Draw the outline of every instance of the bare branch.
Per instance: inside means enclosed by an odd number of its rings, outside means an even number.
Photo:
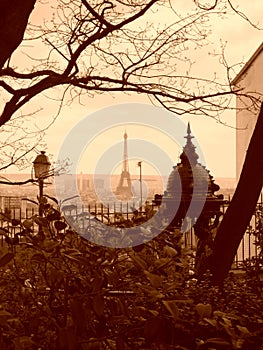
[[[5,82],[1,80],[0,81],[0,86],[4,88],[7,92],[13,95],[15,94],[15,90],[9,85]]]
[[[107,21],[103,16],[104,15],[99,15],[94,9],[93,7],[89,5],[89,3],[85,0],[81,0],[81,1],[89,12],[103,25],[103,23],[106,27],[111,28],[112,28],[112,24]]]
[[[38,77],[54,75],[56,74],[54,71],[50,70],[40,70],[35,72],[25,73],[16,72],[15,70],[10,67],[6,67],[8,68],[1,69],[0,72],[0,76],[7,76],[22,79],[32,79]]]
[[[197,6],[198,7],[203,10],[208,11],[215,9],[218,3],[218,0],[215,0],[214,3],[215,4],[209,5],[201,5],[199,1],[200,0],[194,0],[194,2]]]
[[[106,27],[105,29],[101,31],[101,26],[99,26],[98,30],[90,37],[81,44],[79,46],[73,54],[69,63],[67,67],[64,72],[64,75],[69,75],[72,69],[76,63],[78,58],[85,49],[94,42],[98,40],[100,40],[104,38],[111,33],[115,31],[119,30],[123,27],[139,18],[145,14],[158,0],[151,0],[148,4],[143,7],[142,9],[132,16],[115,25],[111,25]]]
[[[35,145],[31,147],[17,157],[14,156],[14,154],[11,158],[10,162],[6,164],[5,165],[0,167],[0,171],[2,171],[6,169],[12,165],[16,165],[21,159],[25,158],[25,156],[29,153],[34,149],[35,149],[35,148],[37,144],[33,144]],[[15,149],[14,151],[16,151]]]
[[[192,63],[184,50],[199,48],[208,43],[207,37],[209,33],[208,16],[217,16],[225,13],[226,9],[218,0],[211,1],[209,5],[198,0],[195,1],[197,9],[184,17],[177,14],[172,7],[172,1],[164,2],[160,0],[139,1],[97,0],[92,3],[86,0],[63,1],[59,0],[57,10],[51,20],[42,26],[32,25],[29,32],[38,41],[41,33],[43,49],[46,54],[45,58],[36,58],[28,49],[25,54],[34,64],[20,71],[10,63],[8,67],[0,70],[0,86],[7,97],[0,118],[0,127],[9,122],[16,112],[36,96],[55,87],[62,87],[64,97],[70,102],[84,91],[93,96],[97,93],[108,93],[117,92],[143,94],[172,112],[180,114],[187,113],[203,114],[214,117],[229,106],[230,97],[243,92],[233,88],[230,83],[230,68],[225,60],[223,47],[221,63],[226,70],[226,79],[219,81],[216,76],[210,78],[196,77],[191,74]],[[175,19],[173,22],[155,25],[151,21],[151,14],[154,14],[154,9],[163,9],[170,10]],[[227,0],[231,10],[239,15],[243,15],[233,7],[231,1]],[[251,105],[255,101],[251,95]]]
[[[259,30],[263,30],[263,28],[261,28],[257,25],[252,22],[244,13],[240,11],[233,5],[231,0],[228,0],[228,2],[232,10],[242,18],[248,22],[251,26]]]

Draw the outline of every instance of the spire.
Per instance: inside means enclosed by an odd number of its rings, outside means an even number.
[[[191,131],[190,124],[188,121],[187,130],[187,136],[184,137],[187,139],[187,142],[191,142],[191,139],[195,137],[193,136],[191,136]]]
[[[123,162],[123,169],[121,169],[125,172],[126,172],[130,171],[128,169],[128,157],[127,140],[128,136],[126,131],[125,129],[124,138],[124,145]]]
[[[128,153],[127,140],[128,136],[126,130],[125,131],[123,136],[124,138],[124,150],[123,154],[122,171],[119,183],[116,190],[115,194],[122,196],[124,198],[131,197],[132,195],[131,185],[131,181],[128,164]]]
[[[197,160],[199,157],[195,151],[195,147],[192,142],[192,138],[194,138],[195,137],[191,135],[191,131],[190,124],[188,121],[187,130],[187,136],[185,136],[186,140],[187,140],[186,144],[183,149],[183,151],[180,157],[181,160],[183,164],[191,163],[191,165],[193,165],[197,164]]]

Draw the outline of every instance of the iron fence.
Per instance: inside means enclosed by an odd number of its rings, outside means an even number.
[[[244,263],[249,264],[259,257],[260,252],[261,248],[257,243],[258,243],[260,239],[262,244],[263,242],[263,201],[262,194],[250,221],[250,223],[246,230],[242,240],[237,251],[233,264],[233,268],[238,269],[244,265]]]
[[[117,226],[128,221],[141,220],[139,219],[146,220],[148,215],[150,215],[158,210],[158,206],[152,204],[136,210],[131,202],[114,204],[106,206],[100,204],[89,205],[86,207],[82,207],[80,208],[73,204],[65,206],[63,210],[67,215],[67,219],[70,225],[71,220],[78,224],[80,231],[84,231],[94,223],[94,220],[108,225]],[[244,262],[248,262],[258,257],[259,251],[256,242],[256,235],[260,222],[263,228],[263,204],[261,199],[253,215],[249,226],[246,231],[237,251],[233,264],[233,268],[237,269],[241,268]],[[12,238],[13,236],[21,231],[21,226],[12,225],[12,219],[16,219],[22,221],[30,218],[38,213],[38,208],[37,207],[23,208],[12,208],[14,209],[4,208],[0,209],[0,228],[6,228]],[[197,239],[192,228],[184,233],[182,241],[183,246],[194,250],[197,245]],[[4,236],[0,234],[0,242],[2,246],[4,241]],[[222,209],[223,213],[224,213],[227,207],[227,203]],[[34,225],[35,232],[37,232],[38,226]]]

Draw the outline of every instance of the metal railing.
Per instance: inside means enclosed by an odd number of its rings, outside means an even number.
[[[102,223],[113,226],[127,223],[128,220],[136,223],[136,218],[139,225],[140,219],[147,220],[147,216],[150,215],[150,211],[156,212],[159,207],[151,204],[137,210],[131,209],[132,205],[129,202],[125,203],[112,204],[111,206],[104,206],[101,204],[87,205],[89,206],[79,208],[72,204],[63,207],[70,225],[71,219],[78,223],[80,230],[84,230],[94,222],[94,219]],[[259,251],[256,245],[256,239],[255,234],[261,221],[263,226],[263,204],[261,199],[253,215],[249,226],[246,231],[237,251],[233,264],[234,269],[242,268],[243,263],[251,261],[258,257]],[[38,214],[38,208],[36,207],[27,208],[1,209],[0,212],[0,228],[6,228],[12,237],[21,230],[20,226],[12,225],[12,219],[23,220],[31,218],[34,215]],[[191,249],[195,249],[197,244],[197,239],[192,228],[183,234],[182,245]],[[4,236],[0,234],[0,242],[3,246]],[[227,206],[226,204],[222,211],[225,212]],[[37,232],[37,225],[35,225],[35,232]]]
[[[133,220],[138,215],[146,219],[148,214],[144,209],[135,214],[129,210],[129,204],[125,203],[120,206],[113,205],[110,209],[109,205],[106,207],[100,204],[94,205],[90,205],[86,208],[78,208],[73,206],[69,207],[68,215],[74,220],[79,222],[79,227],[84,229],[90,225],[92,225],[92,220],[93,218],[105,224],[118,225],[123,220],[124,223],[129,220]],[[237,251],[233,264],[234,269],[242,268],[243,263],[246,261],[252,261],[253,259],[258,257],[258,248],[255,243],[256,242],[256,238],[254,234],[257,228],[257,223],[262,216],[262,226],[263,224],[263,209],[262,200],[258,204],[249,226],[246,231]],[[194,250],[197,245],[197,238],[192,228],[183,234],[182,242],[183,246]],[[150,209],[155,211],[159,208],[151,204]],[[223,214],[226,211],[228,204],[226,203],[222,209]]]

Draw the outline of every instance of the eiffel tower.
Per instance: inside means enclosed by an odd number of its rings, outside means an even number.
[[[131,179],[128,167],[128,161],[127,142],[127,137],[128,137],[126,132],[125,130],[124,137],[124,151],[123,156],[122,171],[119,183],[116,190],[115,194],[121,198],[128,198],[132,197]]]

